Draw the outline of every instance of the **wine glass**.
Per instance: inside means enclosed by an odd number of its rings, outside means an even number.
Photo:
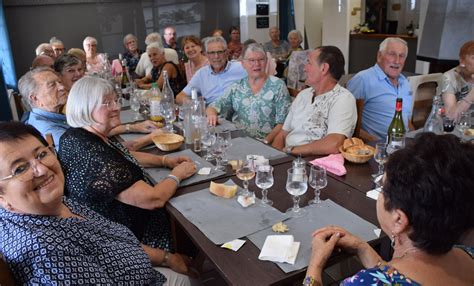
[[[212,153],[212,154],[216,160],[216,165],[214,169],[214,170],[219,171],[224,171],[226,170],[225,166],[221,164],[221,160],[223,152],[223,145],[222,138],[217,136],[216,135],[215,140],[213,146],[211,147]]]
[[[216,138],[215,132],[209,127],[207,126],[202,130],[201,135],[201,137],[202,149],[206,151],[206,156],[205,154],[204,159],[207,161],[212,161],[214,158],[212,154],[211,149],[215,142]]]
[[[226,165],[228,164],[227,153],[226,153],[228,149],[232,146],[231,139],[232,139],[231,134],[232,133],[228,130],[224,130],[224,131],[219,132],[218,136],[222,138],[223,140],[223,149],[222,160],[221,160],[224,165]]]
[[[443,129],[445,133],[452,132],[454,130],[455,124],[454,120],[449,118],[445,116],[443,119]]]
[[[236,175],[239,179],[243,181],[243,183],[244,189],[240,195],[244,196],[245,197],[255,196],[255,194],[248,189],[249,182],[255,175],[254,161],[252,160],[238,160],[237,167]]]
[[[313,204],[319,206],[321,201],[320,200],[320,195],[321,189],[326,187],[327,185],[327,178],[326,169],[322,167],[312,165],[310,170],[309,185],[314,189],[315,193],[315,197],[314,199],[309,201],[309,205]]]
[[[375,160],[378,164],[378,172],[372,176],[375,178],[383,174],[383,169],[384,165],[388,159],[387,146],[387,144],[385,143],[377,143],[376,145],[374,157]]]
[[[132,120],[137,121],[141,119],[140,112],[140,105],[141,107],[140,99],[139,95],[135,93],[130,98],[130,108],[135,112],[134,119]]]
[[[262,194],[261,204],[264,206],[269,206],[273,205],[273,201],[269,200],[267,197],[268,189],[273,186],[274,182],[273,173],[273,167],[269,165],[260,165],[256,167],[256,177],[255,182],[258,188],[259,187],[262,191],[261,190]]]
[[[470,112],[462,112],[460,116],[460,117],[459,121],[457,125],[458,129],[462,136],[463,135],[464,135],[465,130],[469,129],[471,124],[471,116]]]
[[[145,119],[148,119],[150,113],[149,106],[150,104],[148,95],[145,94],[147,93],[143,93],[140,97],[140,106],[141,104],[140,110],[142,114]]]
[[[170,102],[162,102],[161,104],[161,108],[162,114],[165,120],[165,124],[166,124],[165,128],[168,132],[173,133],[174,133],[173,124],[176,118],[175,107],[174,103]]]
[[[287,176],[286,189],[289,194],[293,196],[293,207],[287,210],[286,213],[291,217],[300,217],[306,215],[307,211],[299,207],[299,202],[300,196],[306,193],[307,189],[307,180],[308,180],[305,169],[294,168],[290,168],[287,172]]]

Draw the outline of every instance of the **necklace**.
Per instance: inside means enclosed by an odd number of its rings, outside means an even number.
[[[103,140],[107,143],[108,143],[108,139],[107,136],[106,136],[101,132],[99,131],[91,125],[87,127],[91,128],[94,132],[92,133],[95,133],[97,135]]]
[[[395,258],[401,259],[404,258],[407,254],[417,252],[420,250],[415,247],[410,247],[408,248],[399,256]]]

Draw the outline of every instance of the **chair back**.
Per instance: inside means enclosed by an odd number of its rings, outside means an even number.
[[[0,285],[15,285],[15,281],[14,280],[13,275],[10,268],[6,262],[5,262],[2,254],[0,254]]]
[[[441,94],[441,90],[443,82],[443,73],[434,73],[430,74],[413,76],[407,78],[410,84],[413,95],[412,114],[411,120],[416,129],[423,127],[424,124],[431,110],[433,98],[436,94]]]
[[[362,99],[358,99],[356,100],[357,112],[357,120],[355,129],[353,135],[353,137],[357,137],[360,138],[360,133],[362,120],[362,116],[364,105],[364,100]]]

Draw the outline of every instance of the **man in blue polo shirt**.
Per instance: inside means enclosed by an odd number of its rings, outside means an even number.
[[[347,88],[356,98],[364,100],[364,107],[362,117],[362,132],[366,132],[371,135],[378,137],[373,139],[386,139],[388,129],[395,112],[395,104],[397,98],[403,98],[403,103],[402,114],[406,129],[411,126],[412,92],[408,80],[401,73],[403,69],[408,52],[408,47],[406,42],[399,38],[395,38],[391,37],[384,40],[380,45],[377,57],[377,62],[373,67],[359,72],[348,82]]]
[[[194,86],[204,99],[207,105],[211,103],[224,94],[224,90],[233,83],[247,75],[247,74],[240,62],[228,62],[227,44],[223,37],[217,36],[219,37],[209,37],[205,42],[205,48],[209,63],[209,65],[205,66],[198,70],[183,90],[177,96],[175,101],[179,104],[184,103],[191,94],[191,90]]]

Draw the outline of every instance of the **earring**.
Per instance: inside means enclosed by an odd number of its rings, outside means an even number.
[[[464,68],[465,66],[465,64],[460,64],[460,67]]]
[[[12,207],[8,202],[6,205],[6,210],[10,211],[11,212],[13,208]]]
[[[391,239],[391,243],[390,244],[392,248],[395,248],[395,239],[396,237],[392,232],[391,236],[390,241]]]

